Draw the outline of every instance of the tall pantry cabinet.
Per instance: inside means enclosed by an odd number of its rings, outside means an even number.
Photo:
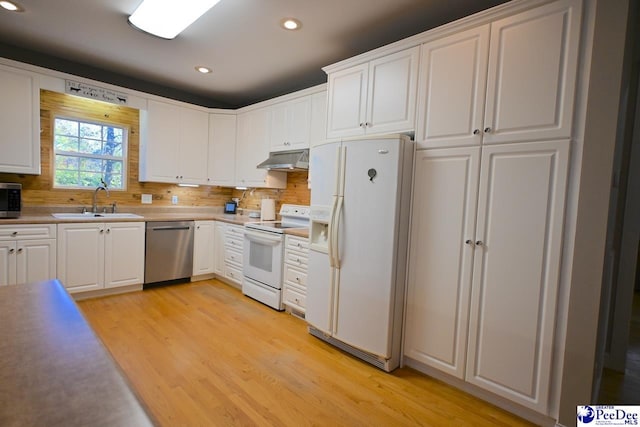
[[[545,415],[548,409],[566,186],[577,63],[581,5],[580,0],[561,0],[515,14],[481,26],[422,45],[418,103],[418,123],[416,137],[420,149],[416,157],[404,352],[408,365],[438,369]]]

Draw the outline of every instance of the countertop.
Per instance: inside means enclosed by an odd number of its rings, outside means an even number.
[[[307,229],[298,228],[294,228],[292,229],[286,229],[284,230],[285,234],[288,234],[304,238],[308,238],[309,234],[309,230]]]
[[[58,280],[52,280],[38,283],[0,287],[0,376],[0,426],[150,426],[154,424],[115,363],[83,317],[72,299]]]
[[[51,224],[66,223],[89,222],[137,222],[160,221],[175,221],[198,220],[213,220],[226,222],[238,225],[243,225],[248,222],[257,222],[260,218],[252,218],[248,216],[211,213],[200,213],[182,212],[178,213],[152,212],[140,213],[133,211],[127,211],[142,216],[139,218],[116,218],[102,217],[98,220],[94,219],[85,219],[81,218],[75,219],[63,219],[57,218],[49,214],[40,213],[36,214],[24,214],[17,218],[0,219],[0,225],[31,224]]]
[[[114,218],[102,217],[98,220],[94,219],[62,219],[54,217],[43,209],[43,212],[34,211],[23,214],[18,218],[12,219],[0,219],[0,225],[43,224],[75,223],[82,222],[133,222],[166,221],[211,220],[220,221],[242,226],[249,222],[257,222],[261,219],[251,217],[247,215],[234,215],[215,212],[204,212],[201,210],[190,210],[186,209],[178,212],[168,212],[160,210],[156,211],[149,209],[145,210],[129,209],[123,209],[129,213],[134,213],[141,216],[140,218]],[[285,234],[290,234],[305,238],[308,238],[308,229],[296,229],[285,230]],[[56,210],[54,209],[49,212],[64,212],[64,210]]]

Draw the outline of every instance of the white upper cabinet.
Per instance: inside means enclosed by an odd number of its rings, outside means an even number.
[[[311,96],[311,113],[310,136],[310,147],[312,147],[323,143],[327,138],[326,134],[327,130],[327,113],[326,109],[327,103],[327,91],[322,91]]]
[[[481,132],[483,126],[489,39],[489,25],[480,27],[427,43],[422,46],[418,95],[418,114],[416,138],[419,148],[473,145],[480,145],[482,138]]]
[[[329,74],[328,79],[327,138],[338,138],[344,136],[355,136],[365,134],[364,124],[366,120],[366,100],[368,76],[368,64],[362,64],[348,69]]]
[[[309,148],[309,144],[311,117],[311,96],[307,96],[274,105],[271,109],[270,146],[270,151],[285,151],[295,149],[302,149]]]
[[[235,114],[209,114],[209,125],[208,174],[207,183],[211,185],[226,186],[235,186],[235,172],[236,128],[237,120]]]
[[[12,68],[0,66],[0,154],[0,172],[22,174],[40,174],[40,108],[39,81],[37,76]]]
[[[140,181],[147,181],[171,183],[207,184],[208,143],[208,130],[209,122],[207,113],[171,104],[149,100],[147,112],[142,114],[142,122],[146,132],[141,140],[140,161]]]
[[[337,138],[370,134],[380,134],[414,130],[416,90],[417,92],[419,47],[415,47],[369,61],[371,62],[330,73],[328,77],[327,138]]]
[[[573,110],[580,24],[580,2],[575,0],[562,0],[495,21],[490,24],[430,42],[423,45],[421,58],[416,139],[420,148],[534,141],[566,138],[570,136]]]
[[[209,115],[204,112],[185,108],[180,110],[180,122],[179,165],[179,183],[206,184],[208,159],[208,137]]]
[[[496,21],[491,26],[491,33],[483,143],[498,143],[566,138],[571,135],[580,28],[581,2],[576,0],[559,1]]]
[[[267,159],[269,152],[269,145],[271,110],[267,108],[261,108],[239,114],[237,118],[236,173],[236,186],[249,187],[278,188],[286,188],[286,172],[270,172],[264,169],[258,169],[257,165]]]

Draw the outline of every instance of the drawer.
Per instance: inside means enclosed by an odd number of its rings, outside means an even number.
[[[243,245],[243,236],[237,236],[239,237],[226,235],[225,238],[225,244],[227,247],[234,248],[240,251],[242,251]]]
[[[5,240],[11,240],[18,239],[22,240],[29,239],[56,239],[56,224],[41,224],[33,225],[0,225],[0,239]]]
[[[308,252],[309,244],[307,239],[296,236],[289,235],[285,235],[285,249],[289,249],[303,252],[304,253]]]
[[[225,251],[225,262],[226,262],[238,265],[238,266],[242,266],[243,262],[243,256],[242,252],[241,252],[227,248]]]
[[[292,307],[304,310],[306,307],[306,296],[301,293],[297,292],[293,289],[286,286],[283,291],[283,303]]]
[[[284,277],[285,281],[291,282],[300,286],[306,287],[306,283],[307,275],[306,270],[297,269],[285,264],[284,269]]]
[[[308,258],[306,253],[299,252],[286,249],[284,256],[284,262],[292,266],[297,267],[301,269],[306,271],[308,263]]]
[[[244,235],[244,227],[233,225],[227,224],[226,229],[226,237],[237,238],[241,240],[242,240]]]
[[[225,264],[225,268],[224,277],[230,281],[240,285],[242,284],[243,275],[241,269],[229,264]]]

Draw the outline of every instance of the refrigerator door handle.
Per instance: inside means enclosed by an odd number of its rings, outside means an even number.
[[[333,199],[328,223],[328,240],[327,247],[330,266],[331,268],[335,267],[334,261],[333,246],[333,232],[335,225],[335,215],[337,204],[337,197],[333,195]]]
[[[333,267],[339,269],[340,267],[339,242],[339,231],[343,202],[345,197],[341,196],[337,198],[337,204],[335,216],[334,221],[333,233],[331,242],[333,246],[332,251],[334,259]]]
[[[338,168],[339,173],[338,180],[338,186],[336,196],[344,196],[345,180],[346,167],[347,147],[343,145],[340,149]]]

